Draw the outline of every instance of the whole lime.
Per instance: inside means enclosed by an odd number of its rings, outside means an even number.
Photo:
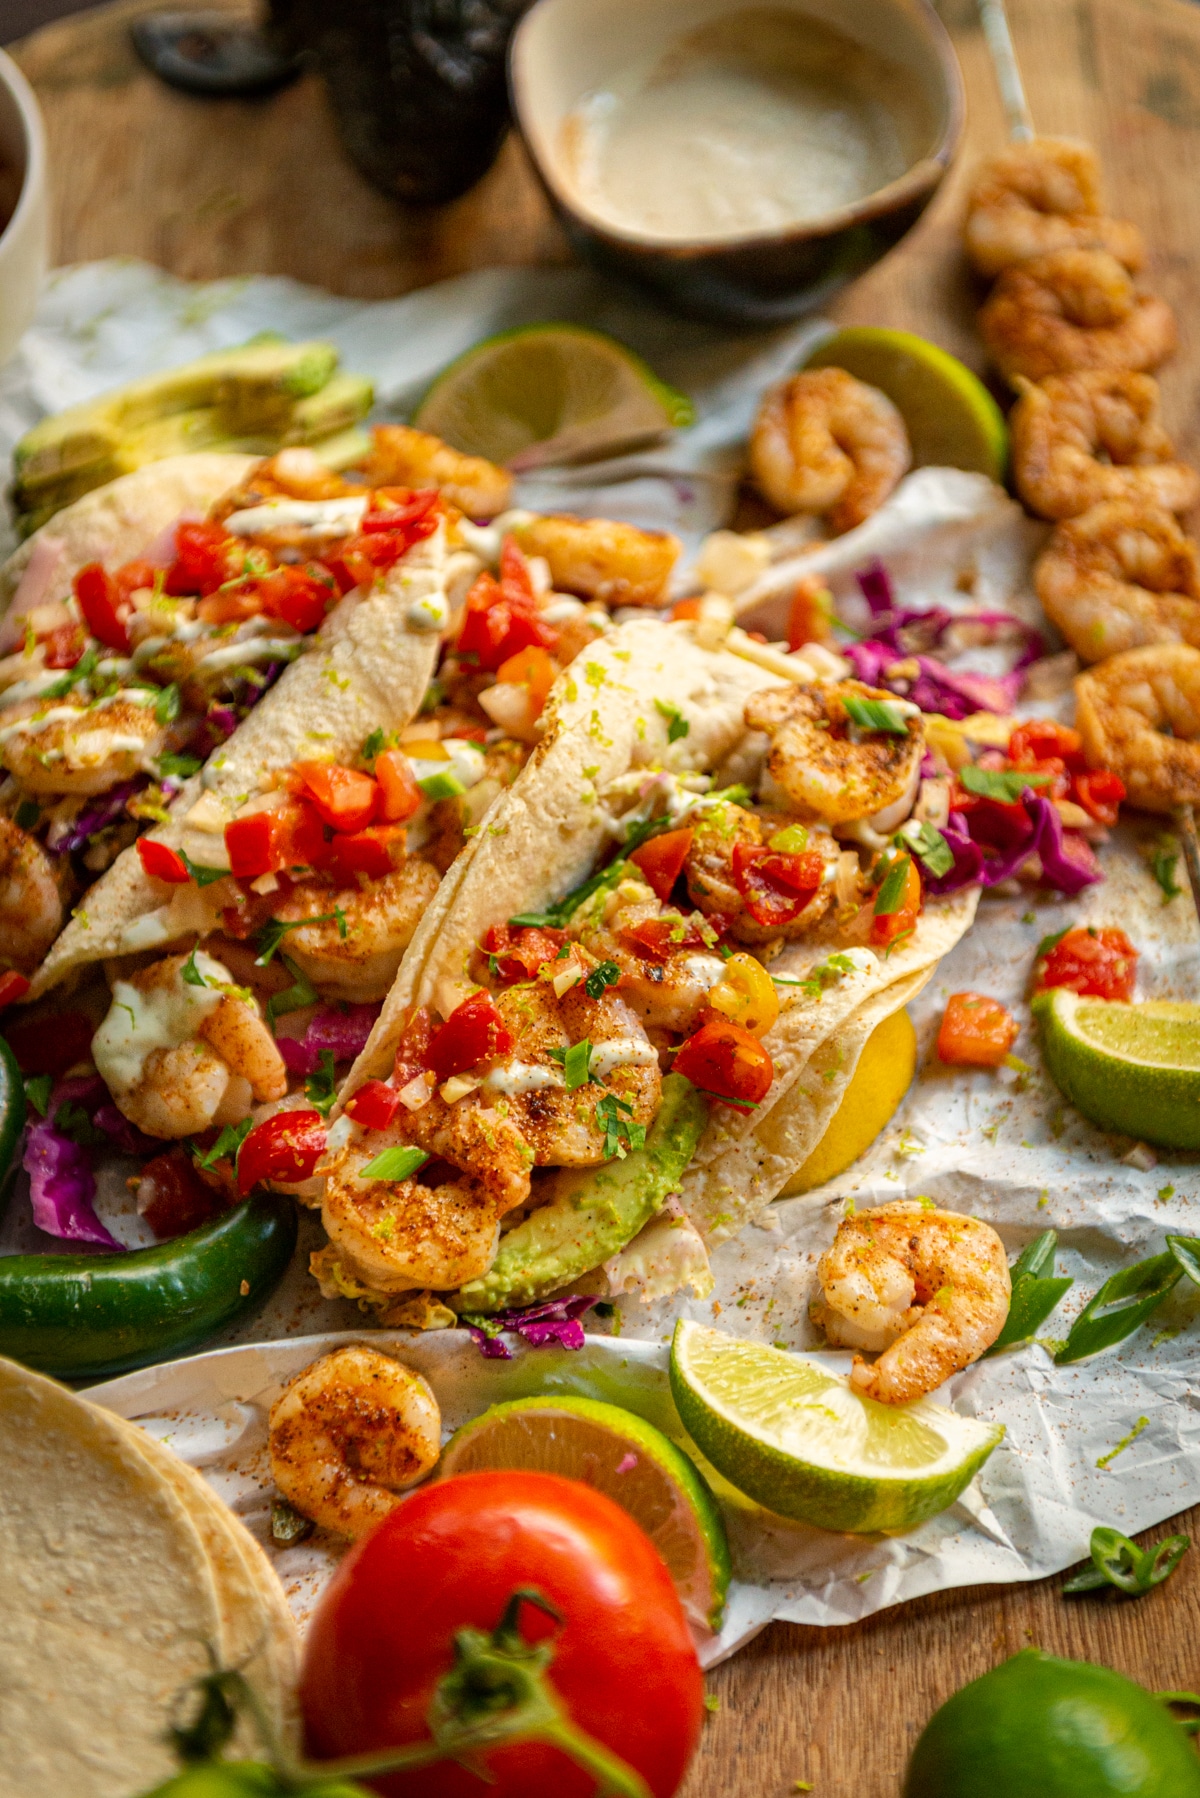
[[[1029,1648],[960,1690],[935,1713],[917,1743],[907,1773],[903,1798],[1199,1798],[1200,1764],[1188,1739],[1164,1705],[1142,1687],[1105,1666],[1061,1659]]]

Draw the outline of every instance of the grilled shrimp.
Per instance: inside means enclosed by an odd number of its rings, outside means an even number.
[[[1182,644],[1158,644],[1115,655],[1076,678],[1076,721],[1090,765],[1111,769],[1124,781],[1131,804],[1151,812],[1168,812],[1181,805],[1200,803],[1200,649]]]
[[[1017,378],[1021,396],[1010,415],[1014,477],[1021,496],[1031,511],[1051,519],[1072,518],[1101,501],[1123,499],[1185,513],[1200,497],[1200,474],[1176,459],[1174,447],[1159,418],[1159,386],[1151,376],[1119,370],[1094,370],[1051,377],[1036,385]]]
[[[511,533],[527,556],[539,556],[549,564],[552,587],[583,598],[597,600],[610,607],[664,605],[671,573],[683,547],[675,535],[599,518],[584,519],[551,513],[514,524]]]
[[[851,1372],[851,1383],[862,1395],[891,1405],[921,1397],[979,1358],[998,1337],[1007,1317],[1012,1283],[1003,1244],[991,1226],[969,1216],[931,1208],[921,1201],[901,1200],[845,1218],[816,1270],[821,1293],[810,1306],[811,1316],[832,1343],[879,1354],[873,1365],[857,1354]]]
[[[1158,366],[1175,348],[1175,315],[1165,301],[1137,290],[1126,268],[1105,251],[1066,248],[1009,268],[1001,275],[979,314],[979,329],[996,367],[1013,383],[1018,375],[1036,381],[1051,375],[1092,369],[1144,371]]]
[[[1061,249],[1101,248],[1135,273],[1146,258],[1141,233],[1131,222],[1104,217],[1101,209],[1099,167],[1092,147],[1069,139],[1039,137],[1029,142],[1013,143],[988,160],[979,172],[968,203],[965,237],[967,254],[977,271],[991,279],[1012,265]]]
[[[904,421],[889,397],[840,369],[833,367],[801,372],[767,393],[761,405],[751,434],[750,461],[754,479],[768,501],[784,514],[823,513],[832,532],[841,533],[858,525],[879,508],[911,465],[911,450]]]
[[[384,425],[373,428],[371,453],[363,465],[363,474],[371,487],[396,486],[415,488],[437,488],[449,502],[472,519],[485,520],[494,517],[508,507],[513,481],[508,471],[483,458],[460,453],[432,434],[401,425]]]
[[[844,701],[849,697],[897,703],[893,697],[854,680],[768,689],[752,696],[745,706],[745,722],[751,730],[763,730],[772,738],[765,769],[790,809],[801,818],[835,826],[869,819],[881,832],[892,829],[903,820],[916,796],[925,741],[918,709],[898,703],[906,725],[906,735],[859,731],[850,721]]]
[[[32,974],[60,932],[64,922],[64,903],[53,864],[37,840],[7,818],[0,815],[0,967]]]
[[[436,1399],[425,1378],[380,1351],[364,1345],[347,1345],[327,1354],[298,1375],[272,1407],[269,1422],[269,1449],[272,1475],[279,1492],[297,1511],[328,1530],[355,1540],[364,1535],[400,1504],[400,1494],[420,1480],[435,1466],[440,1453],[441,1415]]]
[[[428,860],[411,856],[398,868],[365,884],[336,888],[315,879],[294,886],[272,915],[280,922],[314,920],[288,932],[286,950],[324,998],[365,1004],[386,998],[405,950],[421,918],[437,891],[440,876]]]
[[[112,1005],[92,1040],[92,1057],[118,1108],[149,1136],[172,1139],[197,1134],[212,1125],[234,1124],[249,1114],[252,1103],[279,1100],[287,1090],[287,1068],[254,1000],[232,986],[228,970],[211,956],[196,950],[192,956],[172,955],[112,984]]]
[[[709,990],[723,978],[726,964],[720,955],[700,947],[682,947],[658,957],[637,953],[624,933],[646,921],[660,919],[664,909],[650,888],[633,881],[624,881],[613,896],[613,903],[603,922],[586,924],[580,933],[579,942],[599,961],[610,961],[620,969],[619,995],[647,1031],[665,1031],[688,1035],[707,1002]]]
[[[842,848],[827,831],[810,830],[805,850],[821,854],[828,874],[798,916],[791,923],[763,925],[751,917],[733,871],[733,853],[739,843],[755,848],[763,846],[778,831],[794,821],[783,817],[762,817],[730,802],[703,813],[697,823],[684,870],[690,895],[700,912],[729,918],[729,931],[738,941],[761,944],[781,937],[790,940],[806,935],[827,913],[835,896],[834,874]]]
[[[1096,662],[1114,654],[1152,643],[1189,642],[1200,648],[1200,565],[1195,542],[1184,534],[1171,512],[1130,501],[1109,501],[1059,525],[1034,567],[1035,589],[1047,615],[1085,662]]]
[[[0,714],[0,762],[27,792],[38,794],[69,794],[85,796],[101,794],[150,767],[166,745],[167,729],[156,721],[153,692],[146,695],[151,703],[143,704],[124,692],[86,705],[73,701],[26,700]]]

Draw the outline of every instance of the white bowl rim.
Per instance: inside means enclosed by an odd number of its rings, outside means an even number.
[[[17,63],[4,50],[0,48],[0,81],[12,95],[22,122],[26,148],[25,165],[20,193],[14,211],[0,232],[0,255],[18,225],[37,203],[46,178],[47,151],[44,126],[34,91]]]

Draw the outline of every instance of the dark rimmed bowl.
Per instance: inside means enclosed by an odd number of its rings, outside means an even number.
[[[961,74],[949,37],[927,0],[767,0],[768,10],[794,12],[829,25],[895,64],[905,81],[904,111],[919,114],[911,163],[902,175],[860,202],[789,228],[689,241],[618,226],[597,214],[576,190],[570,175],[565,126],[573,107],[632,61],[665,49],[686,33],[726,15],[763,9],[751,0],[537,0],[516,30],[510,47],[509,74],[513,111],[538,175],[575,249],[602,269],[633,280],[681,312],[725,322],[769,325],[812,310],[882,257],[912,228],[937,190],[957,151],[963,130],[964,98]]]

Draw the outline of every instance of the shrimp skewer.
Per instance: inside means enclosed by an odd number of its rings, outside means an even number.
[[[1200,562],[1195,542],[1184,534],[1171,512],[1127,501],[1110,501],[1060,524],[1034,567],[1035,588],[1045,612],[1084,661],[1093,662],[1146,645],[1185,642],[1200,646]]]
[[[975,1218],[933,1208],[927,1202],[902,1200],[843,1219],[833,1243],[817,1266],[820,1295],[810,1307],[812,1317],[832,1343],[879,1354],[873,1365],[856,1354],[850,1382],[865,1397],[896,1405],[924,1396],[980,1357],[998,1337],[1008,1314],[1012,1283],[1003,1244],[993,1228]]]
[[[980,331],[995,365],[1011,383],[1021,376],[1037,381],[1051,375],[1091,369],[1144,371],[1157,367],[1175,349],[1176,335],[1173,311],[1164,301],[1135,289],[1128,271],[1105,250],[1076,248],[1053,251],[1004,270],[979,314]]]
[[[1090,765],[1108,767],[1124,781],[1131,804],[1153,812],[1168,813],[1200,802],[1200,649],[1185,644],[1161,643],[1115,655],[1076,678],[1076,721]]]
[[[857,526],[881,506],[911,465],[911,450],[903,418],[886,394],[833,367],[800,372],[765,395],[752,431],[750,457],[754,479],[768,501],[784,514],[823,513],[832,532],[839,534]]]
[[[1141,269],[1146,256],[1140,231],[1130,222],[1106,217],[1101,212],[1097,158],[1090,146],[1064,138],[1035,137],[1008,145],[981,168],[970,197],[964,235],[967,254],[977,273],[989,278],[1040,255],[1067,249],[1099,249],[1107,252],[1132,273]]]
[[[1160,420],[1158,383],[1147,374],[1103,370],[1048,377],[1037,385],[1017,377],[1021,395],[1010,416],[1013,468],[1018,491],[1030,511],[1053,520],[1073,517],[1106,500],[1129,500],[1183,514],[1200,499],[1200,474],[1175,458],[1174,447]]]

